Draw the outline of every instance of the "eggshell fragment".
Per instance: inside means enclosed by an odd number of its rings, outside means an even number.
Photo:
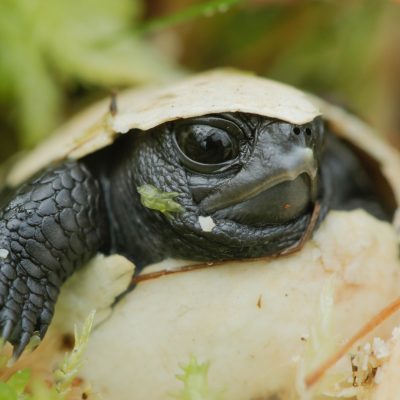
[[[191,356],[210,363],[209,378],[210,386],[224,389],[224,398],[232,400],[261,399],[276,395],[283,399],[305,398],[303,380],[306,374],[317,367],[336,350],[376,313],[400,293],[400,269],[396,234],[391,225],[377,220],[360,210],[350,212],[332,212],[302,251],[291,256],[270,261],[231,263],[212,268],[167,276],[140,284],[116,305],[111,316],[94,331],[88,347],[82,377],[105,397],[122,400],[165,399],[168,393],[176,391],[182,383],[174,377],[180,370],[178,366],[189,362]],[[328,373],[327,378],[338,375],[351,376],[350,357],[345,357]],[[182,265],[182,261],[170,261],[147,268],[145,272]],[[372,334],[384,337],[392,328],[384,325]],[[312,398],[318,398],[318,392],[327,389],[315,387]]]
[[[243,112],[261,115],[297,124],[309,122],[320,114],[318,108],[308,99],[307,95],[299,90],[284,84],[232,69],[219,69],[192,76],[163,86],[150,86],[128,90],[118,95],[116,99],[117,112],[111,115],[109,111],[110,100],[104,100],[90,107],[63,126],[49,139],[25,157],[11,169],[7,177],[7,183],[12,186],[16,186],[28,177],[49,164],[66,158],[78,159],[112,143],[117,136],[133,129],[148,130],[166,122],[178,119],[223,112]]]

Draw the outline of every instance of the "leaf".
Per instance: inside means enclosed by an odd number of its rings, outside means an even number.
[[[47,35],[49,39],[48,46],[51,50],[51,58],[58,71],[67,79],[75,79],[95,85],[109,86],[118,85],[128,85],[152,81],[161,81],[176,75],[176,70],[168,58],[160,54],[148,41],[134,33],[135,21],[140,17],[140,1],[120,0],[112,2],[99,2],[91,0],[87,2],[80,2],[76,0],[69,2],[62,2],[62,7],[57,0],[51,11],[53,24]],[[61,47],[59,42],[64,43]]]
[[[141,33],[146,33],[168,28],[179,23],[186,22],[200,16],[210,16],[219,12],[224,12],[234,5],[238,4],[239,2],[243,2],[243,0],[212,0],[190,6],[179,12],[151,20],[138,27],[137,31]]]
[[[180,213],[184,211],[184,208],[178,203],[174,199],[180,194],[176,192],[165,192],[161,191],[153,185],[146,184],[137,188],[140,195],[142,204],[147,208],[159,211],[166,215],[167,217],[171,217],[171,213]]]
[[[61,119],[65,102],[66,92],[72,87],[90,85],[108,88],[115,86],[125,86],[146,82],[161,81],[174,76],[179,72],[169,58],[157,51],[147,38],[140,37],[133,31],[142,11],[142,2],[138,0],[115,0],[111,2],[100,2],[96,0],[51,0],[1,0],[0,8],[0,100],[13,111],[16,125],[23,143],[27,146],[31,146],[53,130]]]

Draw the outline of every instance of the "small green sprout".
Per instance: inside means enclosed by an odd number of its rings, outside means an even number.
[[[58,369],[54,372],[54,376],[57,392],[63,395],[67,393],[70,389],[73,381],[77,376],[82,364],[83,358],[83,354],[87,346],[93,325],[95,315],[95,311],[92,311],[84,323],[80,336],[75,325],[75,344],[72,352],[67,354]]]
[[[73,380],[76,378],[82,363],[83,355],[87,345],[94,320],[95,313],[93,310],[84,323],[81,334],[79,335],[75,326],[75,346],[71,353],[67,354],[63,362],[55,372],[53,376],[55,385],[50,388],[45,381],[38,378],[31,379],[31,373],[30,369],[23,369],[16,372],[6,381],[0,381],[0,400],[66,400],[68,391],[70,391]],[[3,355],[0,361],[0,369],[5,368],[9,358]],[[37,344],[37,339],[32,341],[32,345]]]
[[[196,358],[192,356],[188,365],[181,366],[183,373],[177,376],[178,379],[183,382],[184,387],[179,392],[171,394],[172,397],[178,400],[223,400],[223,390],[216,390],[210,389],[208,382],[208,377],[209,363],[199,363]]]
[[[141,198],[141,203],[147,208],[159,211],[168,217],[172,217],[172,213],[180,213],[184,211],[184,208],[178,203],[174,199],[180,194],[176,192],[164,192],[160,190],[154,186],[149,184],[145,184],[137,188]]]

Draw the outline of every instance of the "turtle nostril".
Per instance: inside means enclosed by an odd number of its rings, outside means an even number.
[[[311,134],[311,129],[310,128],[306,128],[306,133],[309,137]]]
[[[300,128],[296,127],[293,129],[293,132],[297,135],[299,135],[301,131],[300,132]]]

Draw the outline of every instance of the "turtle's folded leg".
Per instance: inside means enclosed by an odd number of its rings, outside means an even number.
[[[21,187],[0,213],[0,334],[4,341],[10,341],[14,346],[14,358],[18,357],[28,343],[35,330],[43,338],[51,321],[60,286],[72,273],[89,259],[106,244],[108,232],[104,203],[100,185],[83,163],[77,162],[68,162],[59,167],[46,171]]]

